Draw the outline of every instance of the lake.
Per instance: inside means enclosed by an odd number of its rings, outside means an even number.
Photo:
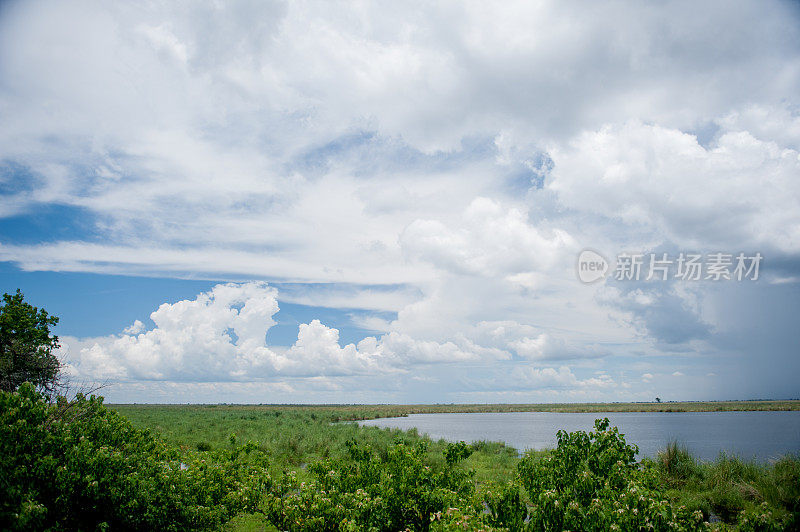
[[[501,441],[520,450],[555,448],[557,430],[591,430],[595,419],[608,417],[612,426],[617,426],[625,436],[627,442],[637,444],[640,450],[639,457],[653,457],[671,441],[676,441],[684,445],[697,457],[703,460],[713,460],[722,451],[748,459],[766,461],[791,452],[800,452],[800,411],[751,411],[747,412],[671,412],[556,413],[548,412],[415,414],[404,417],[364,420],[360,425],[405,429],[414,428],[436,440],[463,441],[469,442],[478,440]]]

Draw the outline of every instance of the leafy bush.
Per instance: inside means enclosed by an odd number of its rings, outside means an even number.
[[[518,465],[520,481],[530,497],[529,519],[526,525],[531,530],[694,530],[705,528],[701,513],[673,507],[657,488],[657,471],[650,465],[641,466],[635,460],[636,446],[628,445],[616,428],[609,429],[609,419],[595,421],[595,431],[587,433],[579,431],[571,433],[559,431],[557,448],[548,456],[540,458],[528,453]],[[510,527],[511,523],[501,523]]]
[[[458,463],[471,454],[471,449],[463,443],[448,445],[444,452],[445,466],[439,472],[424,462],[426,447],[424,441],[413,445],[401,442],[391,445],[384,456],[374,453],[370,447],[351,441],[347,443],[349,459],[324,460],[308,465],[308,471],[315,479],[311,482],[299,482],[293,472],[286,475],[282,491],[274,496],[266,499],[262,508],[271,521],[283,528],[291,530],[342,530],[357,529],[380,530],[429,530],[432,521],[441,520],[443,511],[453,507],[465,508],[470,517],[476,513],[471,498],[474,491],[471,472],[458,467]]]
[[[786,514],[776,514],[766,502],[758,506],[747,510],[742,511],[739,517],[738,528],[741,532],[778,532],[786,530],[796,530],[796,527],[791,526],[792,518]]]
[[[176,449],[168,447],[146,431],[137,430],[124,418],[103,406],[101,398],[79,396],[73,401],[49,405],[30,384],[23,384],[16,393],[0,392],[0,493],[0,530],[42,530],[46,529],[179,530],[216,528],[238,512],[255,509],[262,492],[269,488],[270,481],[264,458],[238,449],[209,461],[201,455],[179,455]]]
[[[520,492],[520,487],[516,482],[511,482],[504,485],[491,486],[484,492],[483,497],[489,512],[488,521],[492,526],[507,528],[511,530],[520,530],[524,529],[526,520],[528,515],[528,508]]]

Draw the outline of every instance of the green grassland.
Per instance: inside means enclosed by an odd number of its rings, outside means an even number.
[[[673,402],[555,403],[527,404],[424,404],[396,405],[392,404],[366,405],[347,404],[333,405],[180,405],[135,404],[109,405],[114,408],[137,419],[144,419],[157,411],[157,416],[175,409],[179,410],[183,415],[210,409],[222,409],[228,412],[240,410],[250,412],[268,411],[270,412],[307,411],[318,416],[326,417],[333,421],[351,421],[390,417],[396,417],[424,413],[480,413],[503,412],[558,412],[562,413],[623,412],[694,412],[717,411],[800,411],[800,400],[751,400],[749,401]]]
[[[363,427],[349,421],[423,413],[548,411],[553,412],[599,412],[648,411],[670,412],[756,410],[800,410],[800,401],[737,401],[733,402],[702,402],[466,405],[110,405],[139,428],[152,430],[169,444],[187,452],[222,451],[250,441],[269,458],[270,470],[276,476],[292,470],[300,481],[312,479],[307,465],[326,460],[348,461],[347,441],[355,441],[385,455],[390,447],[398,442],[425,443],[424,462],[434,469],[442,468],[447,442],[433,441],[415,431]],[[655,461],[662,490],[674,504],[699,512],[718,530],[748,529],[742,520],[745,511],[750,516],[776,515],[784,518],[800,510],[800,459],[788,457],[774,463],[760,464],[743,461],[736,457],[722,456],[710,463],[698,461],[677,445],[670,445]],[[521,459],[517,450],[498,442],[471,443],[472,452],[463,462],[463,468],[474,471],[474,482],[479,490],[514,480]],[[228,530],[263,530],[266,525],[257,515],[240,515],[226,526]],[[543,451],[530,456],[547,456],[549,452]]]
[[[345,441],[354,440],[383,452],[397,440],[418,441],[424,440],[428,443],[427,458],[431,463],[441,462],[446,441],[433,441],[413,430],[384,429],[376,427],[364,427],[348,422],[383,417],[392,417],[424,412],[436,412],[435,407],[383,405],[299,406],[209,405],[111,405],[139,428],[153,430],[169,443],[185,449],[206,450],[230,448],[232,434],[238,442],[253,441],[271,458],[271,464],[275,472],[288,468],[296,470],[301,477],[305,475],[305,464],[321,459],[346,457],[347,452]],[[480,450],[468,459],[475,469],[479,480],[493,480],[513,473],[518,457],[517,450],[500,442],[479,442]]]
[[[517,404],[354,405],[108,405],[128,418],[138,428],[153,430],[169,443],[188,449],[210,450],[228,448],[232,434],[239,442],[254,441],[272,457],[273,468],[294,468],[318,459],[344,456],[346,441],[355,439],[382,450],[398,439],[429,439],[413,430],[383,429],[342,422],[430,413],[552,412],[667,412],[800,410],[799,401],[735,401],[713,402]],[[477,480],[497,480],[513,473],[518,455],[517,450],[499,442],[481,442],[478,451],[467,462],[476,468]],[[445,441],[429,442],[429,459],[434,460],[441,457]]]

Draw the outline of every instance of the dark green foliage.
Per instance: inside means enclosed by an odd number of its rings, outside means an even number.
[[[635,460],[636,447],[625,443],[624,437],[614,428],[609,429],[608,419],[595,421],[595,430],[589,433],[558,431],[558,447],[544,459],[529,454],[519,462],[520,481],[530,497],[531,505],[527,526],[532,530],[701,530],[704,526],[701,513],[673,507],[656,487],[655,471],[650,467],[641,468]]]
[[[489,512],[488,520],[491,525],[497,527],[503,527],[513,531],[524,529],[526,520],[528,516],[528,508],[521,494],[519,484],[512,482],[501,486],[491,486],[484,493],[484,499]]]
[[[445,450],[444,457],[445,455],[445,460],[448,465],[452,465],[461,461],[469,457],[473,453],[473,449],[464,442],[450,443]]]
[[[765,502],[756,507],[745,510],[739,515],[738,528],[740,532],[780,532],[788,530],[797,530],[797,521],[787,514],[780,512],[776,512]]]
[[[423,441],[412,445],[401,442],[391,445],[383,457],[368,447],[351,441],[347,444],[349,455],[347,459],[325,460],[308,465],[308,470],[314,479],[307,483],[299,482],[293,474],[287,475],[283,492],[266,502],[264,509],[271,521],[288,530],[340,530],[349,528],[375,530],[428,530],[433,522],[450,507],[468,508],[474,514],[472,497],[474,490],[471,472],[457,466],[470,452],[465,444],[450,444],[445,451],[446,459],[444,469],[438,470],[425,463],[426,447]]]
[[[229,452],[212,461],[194,455],[180,454],[145,431],[137,430],[122,416],[103,407],[102,398],[78,396],[73,402],[60,401],[57,405],[50,405],[28,384],[23,384],[16,393],[0,392],[0,492],[0,530],[42,530],[56,528],[71,530],[177,530],[216,528],[239,512],[255,509],[261,494],[270,484],[263,457],[249,454],[246,448]]]
[[[58,318],[50,315],[43,309],[39,309],[24,301],[24,295],[18,289],[15,295],[4,294],[0,308],[0,391],[13,391],[24,382],[30,382],[45,392],[52,393],[57,386],[60,363],[51,350],[59,347],[58,336],[50,336],[50,327],[54,327],[58,322]]]

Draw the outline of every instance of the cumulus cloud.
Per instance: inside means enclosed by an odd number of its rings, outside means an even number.
[[[563,388],[586,387],[598,387],[603,388],[613,386],[614,382],[609,376],[603,375],[582,380],[578,379],[567,366],[562,366],[557,369],[553,368],[523,368],[520,374],[520,380],[526,385],[536,388]]]
[[[135,335],[140,333],[144,331],[145,327],[144,323],[137,319],[133,324],[123,330],[123,333],[129,335]]]
[[[229,284],[217,285],[209,292],[199,294],[196,299],[163,304],[149,316],[156,326],[144,332],[140,321],[119,336],[92,341],[78,342],[77,350],[70,347],[69,360],[80,374],[100,378],[112,378],[170,380],[207,380],[212,376],[227,379],[264,375],[280,367],[282,360],[265,345],[265,334],[275,323],[273,316],[278,310],[275,290],[263,283],[246,283],[239,285]]]
[[[548,230],[530,224],[526,213],[514,207],[508,208],[488,198],[476,198],[465,211],[455,228],[449,228],[439,220],[416,220],[405,229],[400,238],[400,244],[407,256],[433,263],[437,267],[458,273],[465,273],[489,276],[508,276],[512,281],[521,274],[549,269],[570,250],[575,249],[575,243],[568,233],[556,228]]]
[[[475,388],[484,392],[489,391],[520,391],[529,392],[556,391],[562,393],[575,393],[579,395],[585,393],[600,393],[619,384],[608,375],[603,372],[593,377],[579,378],[568,366],[550,367],[527,366],[515,367],[511,373],[506,371],[490,372],[491,377],[485,381],[477,381],[473,383]]]
[[[393,331],[378,337],[368,337],[355,344],[340,345],[339,330],[326,326],[316,319],[300,325],[296,342],[288,348],[269,346],[268,331],[275,323],[274,316],[279,311],[277,290],[262,282],[220,284],[190,300],[163,304],[149,316],[156,326],[148,331],[139,319],[119,335],[97,338],[64,338],[64,355],[73,376],[92,379],[221,382],[273,379],[277,377],[296,377],[374,375],[407,371],[412,366],[510,358],[507,352],[478,345],[463,337],[441,343],[421,340]]]
[[[534,360],[551,359],[566,359],[595,358],[609,355],[608,351],[601,349],[596,346],[576,345],[570,345],[562,338],[555,338],[547,333],[543,333],[535,337],[524,337],[518,340],[513,341],[509,344],[521,357]]]
[[[313,372],[330,365],[343,371],[350,372],[363,372],[378,369],[375,358],[356,349],[355,345],[351,344],[341,348],[339,341],[339,333],[337,329],[327,327],[318,320],[314,320],[308,324],[300,324],[298,338],[287,354],[287,358],[296,361],[302,361],[301,367],[308,371]]]
[[[752,252],[763,249],[800,253],[800,191],[796,184],[796,177],[800,171],[800,152],[768,138],[762,140],[743,130],[724,131],[710,148],[702,147],[695,136],[676,129],[634,121],[581,134],[565,148],[551,150],[554,167],[547,184],[564,204],[579,211],[595,213],[623,223],[648,227],[659,237],[688,249],[744,251]]]

